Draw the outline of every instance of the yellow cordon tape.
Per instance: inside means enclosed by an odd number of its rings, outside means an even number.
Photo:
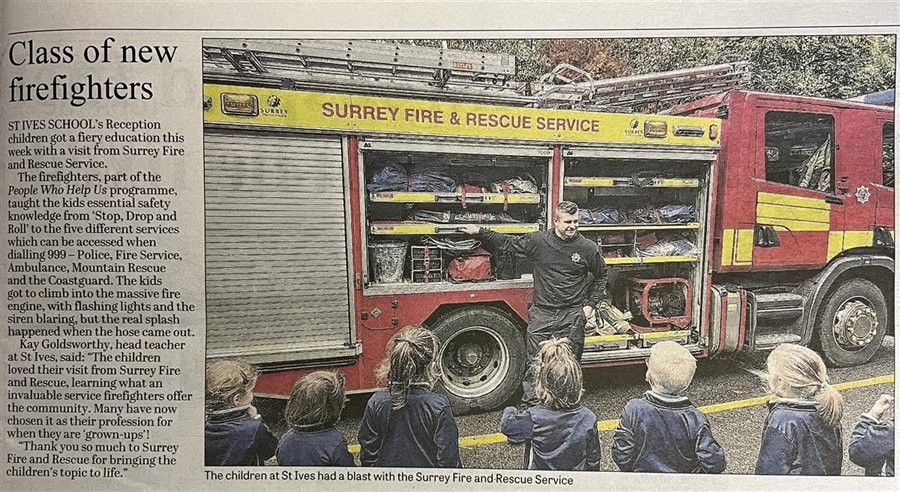
[[[776,397],[770,395],[766,396],[711,405],[698,408],[701,412],[708,415],[737,409],[763,405]],[[507,438],[501,433],[463,437],[459,439],[460,449],[507,442]],[[885,384],[893,384],[895,380],[894,374],[862,380],[837,384],[833,387],[839,391],[843,391]],[[600,421],[597,425],[598,431],[613,431],[618,425],[619,419]],[[357,443],[348,447],[349,451],[354,454],[358,454],[361,448]]]

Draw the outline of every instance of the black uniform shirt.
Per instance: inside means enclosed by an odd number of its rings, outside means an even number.
[[[482,227],[480,234],[482,238],[501,249],[530,257],[534,262],[534,304],[540,307],[551,308],[581,307],[588,305],[594,306],[603,299],[607,298],[606,287],[606,275],[607,269],[597,244],[579,234],[570,239],[563,239],[557,236],[553,229],[532,233],[522,236],[514,236],[498,233]]]

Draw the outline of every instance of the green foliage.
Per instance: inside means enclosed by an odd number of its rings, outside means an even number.
[[[779,37],[684,38],[635,39],[624,41],[630,54],[632,74],[638,74],[748,60],[752,76],[749,89],[762,91],[841,99],[894,87],[896,36],[783,36]]]
[[[780,36],[774,37],[658,38],[612,39],[558,39],[554,40],[492,39],[447,40],[448,48],[511,54],[517,57],[517,80],[534,81],[560,63],[568,63],[583,68],[599,79],[673,70],[748,60],[752,74],[749,89],[770,92],[842,99],[895,87],[896,36]],[[403,42],[436,47],[441,47],[441,40],[408,40]]]

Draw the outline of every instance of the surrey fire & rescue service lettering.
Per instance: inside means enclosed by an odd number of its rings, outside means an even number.
[[[322,117],[329,118],[393,122],[402,121],[413,123],[442,125],[446,124],[485,128],[554,130],[596,133],[600,132],[600,120],[588,117],[551,117],[509,114],[492,112],[465,112],[463,118],[456,112],[449,112],[438,109],[414,108],[408,107],[404,108],[391,106],[324,102],[320,105]]]

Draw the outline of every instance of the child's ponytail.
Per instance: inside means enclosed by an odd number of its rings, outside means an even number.
[[[817,409],[824,422],[830,427],[838,427],[844,412],[844,402],[842,397],[838,391],[832,386],[826,382],[822,382],[815,396],[817,403]]]
[[[409,326],[402,329],[392,336],[387,345],[387,356],[375,371],[379,379],[387,381],[392,400],[392,408],[396,410],[404,407],[412,386],[421,385],[430,387],[439,376],[435,359],[438,349],[438,343],[436,337],[427,329],[416,326]]]
[[[838,391],[828,384],[826,367],[820,356],[809,348],[793,344],[782,344],[774,349],[767,360],[768,371],[773,381],[778,378],[791,394],[780,394],[776,391],[776,395],[782,397],[799,397],[816,401],[818,413],[826,425],[833,427],[839,426],[844,410],[843,398]]]

